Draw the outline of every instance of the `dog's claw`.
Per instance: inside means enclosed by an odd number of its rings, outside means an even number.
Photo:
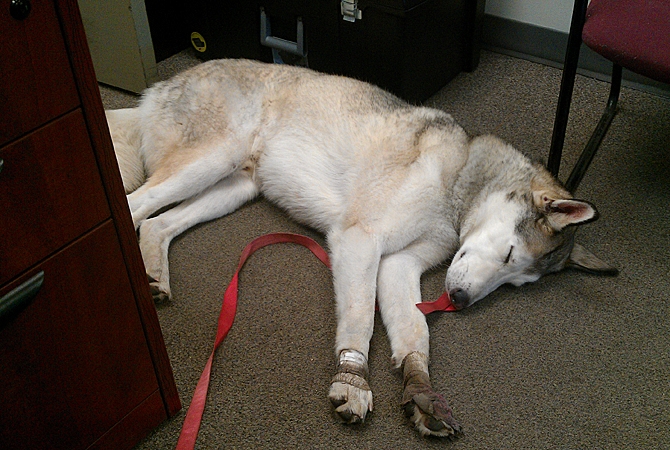
[[[363,423],[364,419],[355,414],[349,409],[345,403],[336,409],[338,416],[345,422],[349,424],[354,424]]]
[[[170,299],[170,295],[161,289],[159,282],[156,279],[149,275],[147,275],[150,287],[150,291],[152,296],[155,303],[159,303],[166,302]]]

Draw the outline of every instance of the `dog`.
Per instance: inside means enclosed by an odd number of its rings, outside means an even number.
[[[374,407],[368,380],[367,359],[377,301],[390,341],[394,366],[403,371],[404,391],[402,402],[411,421],[422,435],[455,436],[461,429],[445,399],[431,388],[428,370],[429,332],[425,318],[415,305],[421,301],[420,282],[421,273],[451,258],[444,285],[457,309],[468,307],[505,283],[517,285],[535,281],[543,275],[571,267],[602,274],[614,274],[616,270],[573,241],[576,226],[596,220],[598,213],[591,203],[575,199],[542,167],[494,136],[470,137],[449,114],[437,109],[410,105],[377,87],[351,78],[322,74],[309,69],[244,60],[216,60],[200,64],[146,90],[137,108],[106,111],[132,217],[155,300],[170,299],[168,248],[173,238],[196,224],[226,215],[261,194],[287,211],[296,220],[325,234],[332,262],[337,317],[336,346],[337,367],[328,396],[340,417],[347,423],[360,423]]]

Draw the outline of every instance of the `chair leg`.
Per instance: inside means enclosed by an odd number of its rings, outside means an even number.
[[[574,192],[577,188],[587,170],[607,131],[617,111],[617,105],[620,92],[622,76],[622,67],[614,63],[612,71],[612,78],[609,97],[605,110],[588,143],[580,156],[578,161],[574,167],[565,185],[569,192]]]
[[[564,67],[559,96],[547,168],[554,176],[558,175],[564,142],[575,79],[579,57],[580,47],[582,42],[581,38],[588,4],[588,0],[575,0],[573,11]]]

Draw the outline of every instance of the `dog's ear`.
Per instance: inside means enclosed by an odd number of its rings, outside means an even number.
[[[565,266],[567,268],[571,268],[587,272],[592,274],[613,276],[618,274],[619,270],[603,261],[579,244],[575,243]]]
[[[598,219],[598,213],[594,205],[586,201],[571,199],[564,199],[547,191],[537,191],[533,193],[533,198],[535,205],[545,216],[547,220],[547,224],[556,231],[560,231],[567,226],[584,224]]]

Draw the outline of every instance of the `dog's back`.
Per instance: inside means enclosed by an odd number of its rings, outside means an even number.
[[[467,136],[447,113],[433,109],[413,107],[379,88],[350,78],[326,75],[307,69],[289,66],[264,64],[247,60],[216,60],[201,64],[147,90],[138,109],[109,112],[108,116],[127,192],[136,188],[145,175],[137,171],[139,162],[148,177],[166,179],[172,175],[170,171],[204,159],[208,153],[220,155],[208,157],[220,167],[229,165],[252,172],[263,193],[302,222],[327,233],[345,214],[365,214],[371,202],[386,203],[416,161],[435,167],[435,178],[446,165],[449,185],[466,159]],[[355,222],[365,219],[357,216],[349,219]]]

